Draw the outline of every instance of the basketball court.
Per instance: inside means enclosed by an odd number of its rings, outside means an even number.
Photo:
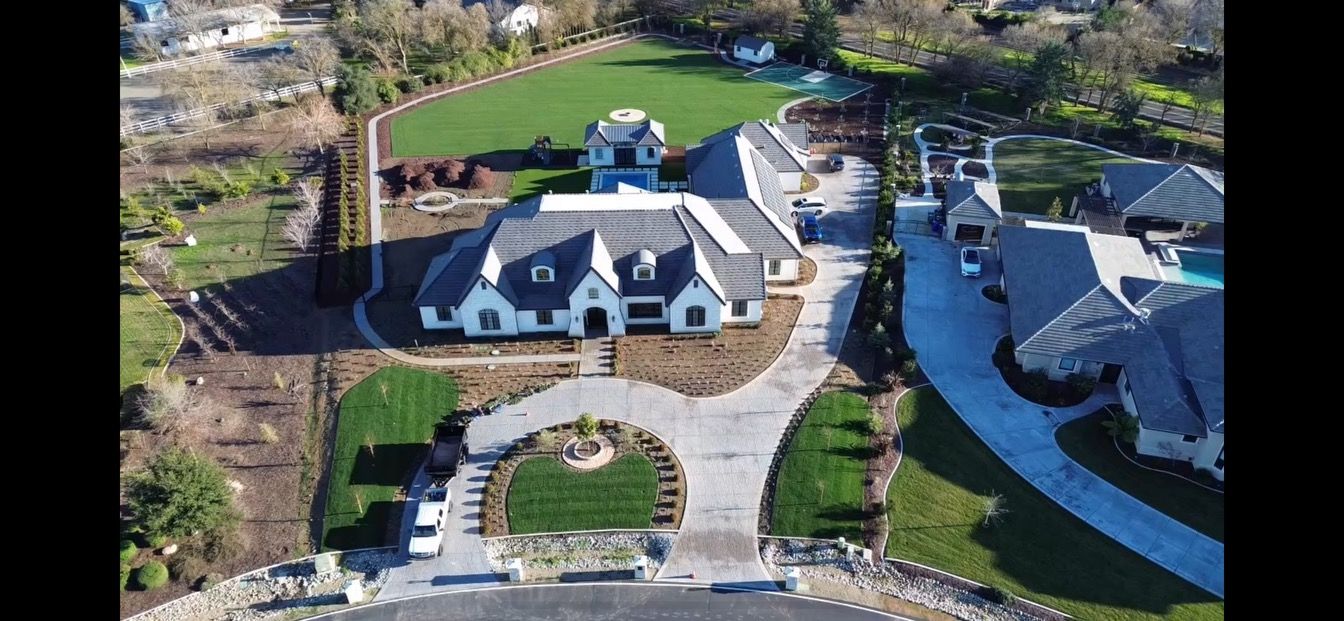
[[[839,102],[870,89],[873,85],[840,75],[785,62],[777,62],[766,67],[747,73],[745,77],[774,84],[834,102]]]

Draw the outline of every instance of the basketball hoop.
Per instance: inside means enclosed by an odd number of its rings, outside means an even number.
[[[818,69],[822,70],[826,70],[828,65],[828,59],[817,59],[817,65]]]

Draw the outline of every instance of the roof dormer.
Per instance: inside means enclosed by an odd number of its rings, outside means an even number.
[[[531,274],[531,278],[533,282],[554,282],[556,278],[555,275],[555,259],[552,252],[544,250],[533,255],[530,266]]]
[[[638,251],[633,269],[633,276],[634,280],[641,281],[654,280],[656,277],[656,257],[649,249],[642,249]]]

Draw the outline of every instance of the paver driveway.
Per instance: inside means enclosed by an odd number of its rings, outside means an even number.
[[[680,533],[658,580],[683,580],[695,573],[695,581],[774,589],[760,559],[756,541],[758,511],[767,471],[790,416],[803,399],[827,377],[841,348],[868,261],[878,178],[876,169],[863,160],[847,156],[845,171],[823,175],[819,191],[833,210],[821,219],[828,242],[804,247],[817,266],[817,277],[810,286],[788,289],[807,298],[787,347],[771,367],[747,385],[728,395],[696,400],[657,386],[623,379],[587,378],[567,381],[490,416],[478,418],[470,428],[471,459],[450,486],[456,503],[449,522],[443,558],[403,563],[395,569],[377,599],[390,599],[444,589],[465,588],[497,583],[498,577],[490,573],[477,528],[483,483],[490,468],[507,447],[535,429],[575,419],[582,411],[640,426],[661,437],[679,457],[687,478],[687,504]],[[405,550],[410,525],[403,524],[401,550]],[[422,476],[410,494],[417,497],[425,484]],[[415,514],[413,503],[403,513],[408,519]]]
[[[1222,598],[1223,594],[1223,545],[1135,499],[1066,457],[1054,439],[1055,426],[1097,410],[1103,403],[1119,401],[1113,386],[1099,385],[1097,394],[1073,408],[1045,408],[1018,397],[1002,380],[990,357],[999,338],[1009,332],[1008,307],[991,302],[980,294],[981,287],[998,282],[1000,272],[995,252],[985,253],[984,276],[979,280],[960,277],[957,245],[927,236],[897,235],[907,257],[903,323],[908,344],[918,351],[920,366],[949,403],[974,432],[1012,468],[1048,496],[1092,526],[1149,559]]]

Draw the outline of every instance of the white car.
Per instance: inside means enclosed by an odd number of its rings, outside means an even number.
[[[963,247],[960,252],[961,260],[961,275],[965,277],[980,278],[982,271],[982,261],[980,249],[972,247]]]
[[[445,487],[434,487],[427,490],[418,507],[408,549],[409,557],[418,559],[431,558],[441,555],[447,516],[451,509],[451,492]]]
[[[802,197],[791,202],[794,210],[792,215],[796,218],[801,213],[810,213],[819,217],[823,215],[827,210],[827,205],[825,199],[821,197]]]

